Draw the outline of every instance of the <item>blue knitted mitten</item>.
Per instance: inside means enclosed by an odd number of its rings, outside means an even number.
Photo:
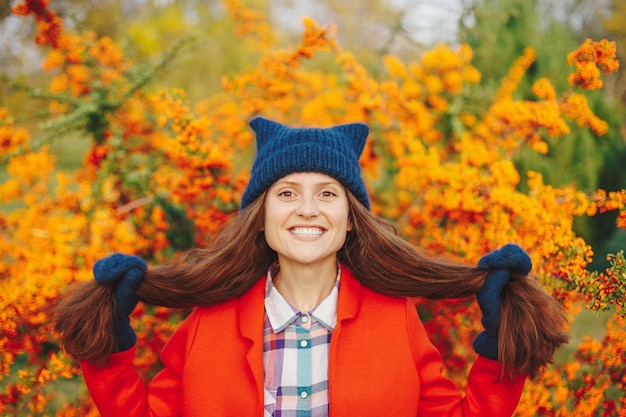
[[[500,323],[501,295],[504,288],[508,282],[511,273],[525,275],[529,273],[532,268],[532,261],[526,252],[518,246],[513,244],[507,244],[500,249],[486,255],[479,260],[478,267],[491,270],[483,286],[476,295],[479,306],[483,315],[481,321],[485,330],[478,335],[473,343],[473,348],[478,354],[493,360],[498,360],[498,336]]]
[[[136,335],[130,324],[130,320],[129,316],[138,303],[136,292],[143,275],[143,271],[148,269],[147,265],[141,258],[134,256],[117,253],[101,259],[96,262],[93,268],[94,277],[97,282],[102,285],[114,285],[114,291],[116,302],[115,329],[116,339],[116,345],[115,352],[121,352],[129,349],[136,343]]]

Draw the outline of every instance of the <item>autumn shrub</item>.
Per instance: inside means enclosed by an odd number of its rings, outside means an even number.
[[[481,73],[473,66],[470,47],[438,45],[415,61],[405,62],[392,55],[381,57],[387,73],[374,77],[335,40],[335,31],[305,18],[302,40],[296,45],[278,49],[264,15],[246,8],[236,0],[223,1],[239,35],[262,55],[256,67],[222,79],[222,91],[191,105],[181,90],[150,92],[145,88],[156,71],[175,56],[167,51],[159,62],[147,67],[134,63],[114,40],[88,32],[69,32],[44,0],[26,0],[15,5],[13,13],[34,18],[38,31],[35,41],[48,53],[43,68],[54,76],[46,92],[11,81],[10,85],[46,102],[50,111],[40,138],[19,125],[6,109],[0,110],[0,157],[8,177],[0,184],[0,325],[0,415],[34,415],[81,416],[97,414],[83,386],[78,366],[60,350],[50,323],[51,307],[61,291],[73,282],[89,280],[94,261],[114,251],[139,255],[154,264],[193,245],[202,246],[236,210],[247,178],[253,138],[246,121],[259,114],[293,125],[328,125],[362,120],[371,126],[370,139],[361,161],[374,212],[393,221],[405,238],[425,248],[470,262],[505,243],[516,242],[528,251],[534,262],[533,272],[574,320],[582,305],[598,311],[612,310],[603,339],[584,338],[569,357],[543,369],[539,377],[527,383],[516,416],[626,416],[626,334],[623,304],[626,276],[623,252],[608,255],[610,266],[603,274],[588,271],[594,250],[572,230],[574,218],[609,211],[619,212],[616,227],[626,228],[626,190],[598,191],[589,196],[573,187],[552,187],[537,172],[527,172],[529,192],[519,192],[520,174],[511,160],[524,148],[546,154],[549,138],[566,138],[571,122],[587,127],[600,138],[609,126],[590,111],[585,95],[602,86],[601,75],[617,70],[614,42],[588,40],[566,58],[572,67],[567,91],[557,92],[548,78],[539,78],[533,85],[534,100],[518,100],[513,95],[536,56],[530,47],[512,64],[489,107],[479,114],[463,111],[462,94],[468,84],[480,82]],[[433,339],[444,355],[447,374],[463,389],[473,356],[471,341],[480,330],[479,311],[472,299],[450,302],[421,302],[418,306]],[[147,378],[158,369],[158,353],[185,313],[141,304],[131,317],[138,334],[137,368]],[[90,144],[80,169],[69,172],[57,168],[48,142],[71,131]],[[335,68],[312,70],[304,64],[319,55],[333,57]]]

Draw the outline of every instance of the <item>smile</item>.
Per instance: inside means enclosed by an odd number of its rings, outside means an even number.
[[[292,234],[298,237],[307,238],[313,238],[321,236],[324,232],[324,230],[316,227],[314,228],[297,227],[289,230]]]

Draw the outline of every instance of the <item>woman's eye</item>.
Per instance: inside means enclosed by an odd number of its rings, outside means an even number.
[[[330,191],[324,191],[323,190],[322,195],[324,198],[329,198],[336,197],[336,194],[334,192]]]
[[[293,192],[292,191],[284,190],[286,191],[282,191],[278,194],[281,198],[282,197],[288,198],[293,196]]]

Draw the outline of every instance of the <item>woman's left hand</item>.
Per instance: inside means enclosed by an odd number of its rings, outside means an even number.
[[[526,252],[518,246],[513,244],[507,244],[500,249],[490,253],[481,258],[478,263],[478,268],[485,268],[491,271],[476,296],[478,303],[483,315],[481,321],[485,329],[475,339],[473,345],[475,351],[479,354],[493,360],[498,360],[498,336],[500,323],[501,303],[502,292],[508,282],[511,273],[525,275],[529,273],[532,268],[532,261]]]

